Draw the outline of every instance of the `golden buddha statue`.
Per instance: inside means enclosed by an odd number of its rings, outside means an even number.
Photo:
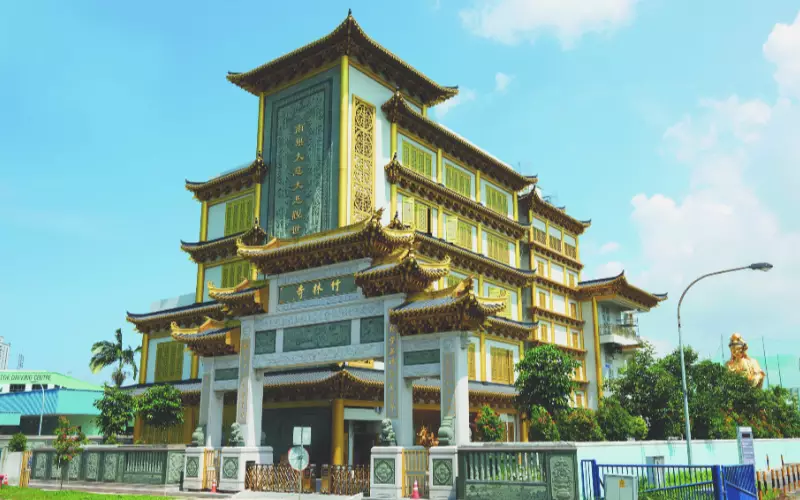
[[[742,373],[750,382],[755,387],[761,388],[765,377],[765,374],[756,360],[749,357],[747,353],[748,346],[739,333],[735,333],[730,337],[729,348],[731,352],[731,357],[726,363],[727,368],[732,371]]]

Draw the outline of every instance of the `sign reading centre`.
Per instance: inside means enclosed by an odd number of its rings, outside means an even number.
[[[9,384],[47,384],[54,383],[54,374],[46,372],[26,372],[0,371],[0,385]]]

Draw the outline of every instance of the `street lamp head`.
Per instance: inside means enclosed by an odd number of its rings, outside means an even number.
[[[773,267],[773,265],[769,263],[763,262],[761,263],[753,263],[748,267],[752,270],[756,270],[765,272],[771,270]]]

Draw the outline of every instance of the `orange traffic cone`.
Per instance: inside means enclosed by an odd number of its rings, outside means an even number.
[[[216,493],[217,491],[216,486],[216,480],[214,477],[212,480],[211,491],[211,493]]]
[[[410,498],[413,499],[421,499],[420,494],[419,492],[417,480],[415,480],[414,483],[411,496]]]

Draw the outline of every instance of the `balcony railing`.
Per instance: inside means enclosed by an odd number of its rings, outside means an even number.
[[[567,243],[564,243],[564,253],[571,258],[576,259],[577,259],[577,248]]]
[[[635,339],[639,339],[638,326],[634,323],[629,323],[625,324],[619,323],[600,323],[600,335],[616,335],[628,338]]]
[[[562,240],[551,236],[549,238],[549,244],[550,248],[559,252],[561,252],[562,248]]]
[[[534,241],[539,243],[543,245],[547,245],[547,237],[546,232],[536,228],[533,228],[533,237]]]

